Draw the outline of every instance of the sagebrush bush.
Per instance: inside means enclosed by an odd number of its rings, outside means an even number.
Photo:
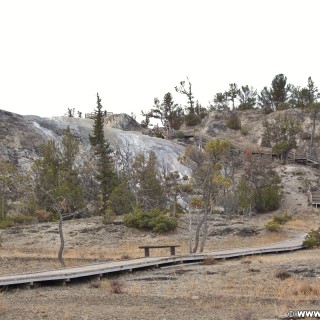
[[[38,222],[38,220],[36,216],[20,214],[19,215],[13,216],[12,219],[15,224],[25,224]]]
[[[227,127],[233,130],[240,130],[241,128],[241,123],[240,119],[236,113],[232,113],[230,117],[227,122]]]
[[[9,227],[13,227],[14,226],[14,222],[13,220],[9,218],[4,218],[6,219],[0,219],[0,229],[4,229]]]
[[[133,212],[125,216],[124,220],[124,224],[129,227],[141,228],[146,229],[150,229],[154,231],[159,233],[164,232],[175,229],[178,225],[177,219],[168,217],[164,212],[157,208],[146,211],[142,211],[141,209],[137,209]]]
[[[241,134],[245,136],[248,135],[249,131],[249,128],[246,126],[241,126],[241,129],[240,130]]]
[[[268,231],[278,231],[282,228],[280,227],[289,221],[293,220],[292,216],[291,216],[286,213],[282,214],[278,214],[273,216],[272,220],[269,221],[265,226]]]
[[[275,232],[279,231],[281,228],[280,224],[276,223],[276,222],[272,220],[268,222],[265,226],[265,227],[268,231]]]
[[[272,220],[277,223],[281,225],[282,225],[293,219],[292,216],[291,216],[286,213],[284,214],[280,214],[273,216],[273,219]]]
[[[307,234],[303,242],[303,245],[308,248],[315,248],[320,246],[320,226],[317,230],[313,230],[313,229]]]
[[[184,133],[183,132],[178,130],[179,131],[175,131],[174,134],[174,138],[176,138],[180,139],[184,138]]]

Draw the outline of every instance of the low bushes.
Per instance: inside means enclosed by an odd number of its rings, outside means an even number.
[[[283,214],[278,214],[274,216],[273,217],[265,226],[265,227],[268,231],[275,232],[280,230],[282,225],[283,225],[289,221],[293,220],[292,216],[291,216],[286,213]]]
[[[271,232],[275,232],[280,230],[281,226],[277,223],[272,220],[268,222],[265,226],[266,229]]]
[[[240,131],[243,136],[247,136],[249,133],[249,128],[246,126],[241,126],[241,127]]]
[[[37,223],[38,221],[37,217],[33,215],[30,215],[21,214],[10,217],[7,217],[3,219],[0,219],[0,229],[3,229],[15,226],[15,225],[26,224]]]
[[[315,248],[320,246],[320,226],[317,230],[313,230],[313,229],[307,234],[303,242],[303,245],[308,248]]]
[[[241,121],[237,114],[236,113],[232,113],[226,124],[228,128],[229,128],[233,130],[240,130],[241,128]]]
[[[178,130],[179,131],[175,131],[174,134],[174,138],[179,139],[185,138],[184,137],[184,133],[183,132]]]
[[[124,220],[124,224],[129,227],[132,227],[145,229],[149,229],[159,233],[164,232],[175,229],[178,225],[177,219],[168,217],[164,212],[157,208],[156,209],[152,209],[148,211],[142,211],[141,209],[137,209],[133,212],[125,216]]]
[[[291,216],[286,213],[282,214],[275,215],[273,218],[273,221],[281,225],[282,225],[293,219],[292,216]]]
[[[37,217],[30,215],[18,214],[20,215],[13,216],[12,219],[15,224],[23,224],[36,223],[38,221]]]
[[[6,219],[0,219],[0,229],[3,229],[14,226],[14,222],[13,220],[9,218],[4,218]]]

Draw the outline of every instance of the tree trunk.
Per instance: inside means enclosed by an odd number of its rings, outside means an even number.
[[[2,184],[2,198],[1,205],[2,209],[1,207],[2,213],[1,211],[2,219],[6,218],[5,217],[5,213],[4,209],[5,210],[4,206],[5,200],[4,188],[4,184]]]
[[[190,201],[188,206],[189,208],[189,252],[192,253],[192,216],[190,208]]]
[[[200,232],[202,225],[203,224],[205,220],[205,215],[200,221],[197,226],[195,237],[195,244],[193,249],[193,253],[196,253],[198,248],[200,236]]]
[[[208,214],[206,211],[204,219],[204,228],[201,241],[200,248],[200,252],[202,253],[204,249],[207,236],[208,226]]]
[[[312,128],[311,138],[310,145],[310,151],[309,151],[311,154],[313,146],[314,142],[315,128],[316,117],[313,117]]]
[[[177,201],[177,197],[175,196],[173,203],[173,217],[176,217],[176,211]]]
[[[60,244],[60,248],[58,254],[58,259],[62,267],[65,267],[64,259],[63,259],[64,241],[63,231],[62,224],[63,218],[61,213],[60,212],[59,226]]]

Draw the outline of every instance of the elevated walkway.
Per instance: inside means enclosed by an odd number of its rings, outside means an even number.
[[[303,152],[293,151],[293,150],[288,153],[288,161],[302,164],[314,166],[318,166],[319,165],[319,161],[318,157],[307,152]]]
[[[58,282],[64,285],[71,280],[79,280],[92,277],[99,279],[104,275],[112,274],[117,272],[130,271],[146,268],[153,268],[178,264],[200,262],[209,257],[216,259],[222,259],[235,258],[260,254],[287,252],[303,249],[303,242],[304,234],[299,237],[284,241],[263,246],[247,248],[239,248],[215,251],[197,254],[181,255],[166,257],[151,257],[122,261],[100,263],[89,265],[56,269],[29,273],[6,275],[0,276],[0,286],[16,286],[23,285],[29,287],[35,284],[40,283],[52,284]]]
[[[320,191],[313,191],[315,192],[311,192],[311,197],[310,197],[311,199],[310,200],[311,204],[316,206],[317,209],[319,205],[320,207]]]

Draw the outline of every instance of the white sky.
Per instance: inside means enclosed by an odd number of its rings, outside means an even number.
[[[140,114],[141,109],[148,110],[153,104],[154,97],[162,98],[167,91],[171,92],[177,102],[185,104],[186,99],[175,92],[173,88],[188,76],[193,86],[195,98],[206,106],[216,93],[228,89],[228,84],[234,82],[240,85],[251,85],[260,91],[265,85],[270,86],[275,74],[284,73],[291,84],[306,86],[309,75],[320,88],[320,74],[319,17],[320,1],[316,0],[178,0],[62,0],[0,0],[0,108],[21,114],[34,114],[42,116],[59,116],[64,114],[68,107],[85,112],[92,112],[96,105],[96,93],[99,92],[104,108],[115,113],[122,112]]]

